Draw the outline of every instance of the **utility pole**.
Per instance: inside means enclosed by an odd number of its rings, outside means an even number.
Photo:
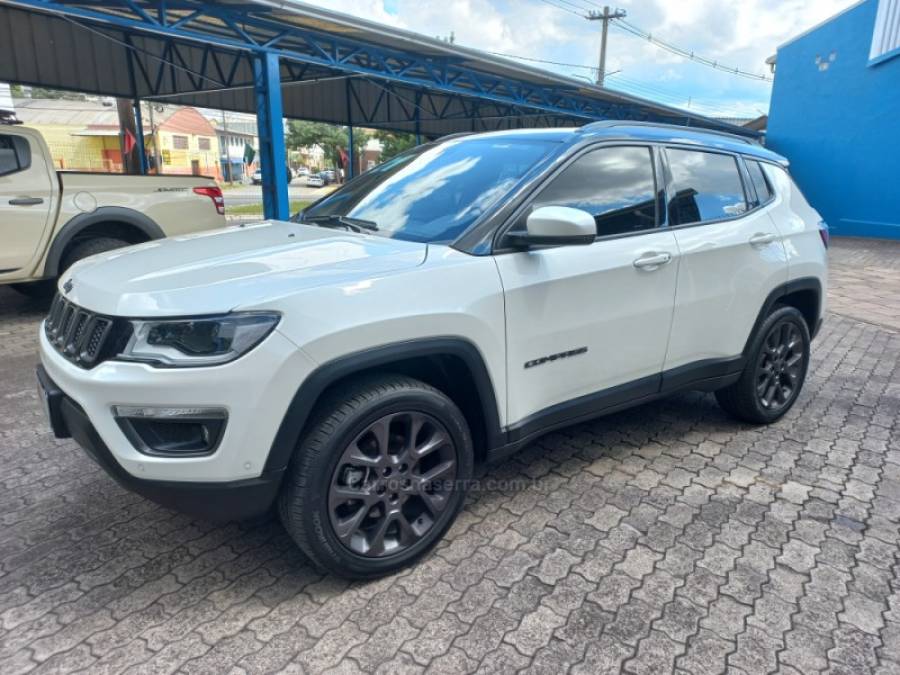
[[[609,6],[604,6],[603,13],[592,11],[585,17],[591,21],[602,21],[601,45],[600,50],[597,83],[600,87],[604,85],[605,73],[606,52],[608,28],[610,20],[623,18],[627,15],[625,11],[620,9],[616,9],[611,12]]]
[[[156,104],[151,101],[148,106],[149,110],[149,115],[151,136],[153,147],[153,151],[154,165],[157,175],[162,175],[162,170],[161,155],[159,145],[159,138],[154,120],[154,108]]]
[[[225,147],[225,165],[228,176],[228,181],[230,185],[234,185],[233,176],[233,168],[230,151],[230,147],[226,114],[224,108],[221,112],[223,131],[223,135]]]
[[[138,131],[136,123],[133,100],[117,98],[116,102],[120,129],[119,139],[123,168],[122,172],[126,174],[139,175],[141,166],[137,151],[138,145],[136,141]],[[131,143],[127,142],[130,136]]]

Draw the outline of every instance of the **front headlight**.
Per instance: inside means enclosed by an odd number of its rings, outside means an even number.
[[[264,312],[243,312],[219,316],[164,320],[131,320],[133,333],[122,353],[117,358],[127,360],[143,361],[165,366],[180,367],[216,365],[235,360],[255,347],[270,333],[280,319],[280,314]]]

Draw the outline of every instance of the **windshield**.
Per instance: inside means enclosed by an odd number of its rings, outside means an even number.
[[[420,146],[395,157],[372,169],[299,214],[295,220],[323,220],[330,216],[344,216],[374,225],[380,235],[411,241],[434,243],[453,241],[513,188],[529,169],[556,146],[554,142],[529,139],[506,139],[485,137],[450,141],[437,145]]]

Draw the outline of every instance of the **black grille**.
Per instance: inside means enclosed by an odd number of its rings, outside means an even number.
[[[44,326],[47,338],[57,351],[68,360],[83,368],[90,368],[117,353],[123,348],[130,331],[130,322],[115,319],[97,314],[79,307],[57,294],[54,298]]]

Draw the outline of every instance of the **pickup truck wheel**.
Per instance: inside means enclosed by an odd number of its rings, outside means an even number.
[[[59,271],[60,275],[75,263],[92,255],[131,245],[126,241],[111,237],[96,237],[79,242],[74,246],[63,256]]]
[[[11,284],[12,288],[18,292],[34,300],[41,301],[49,301],[56,291],[56,279],[46,279],[43,280],[25,283],[19,283]]]
[[[756,424],[768,424],[782,417],[793,405],[804,383],[808,367],[811,341],[807,324],[801,313],[793,307],[780,306],[776,308],[761,325],[753,341],[743,373],[737,382],[716,392],[716,397],[721,407],[727,412],[741,420]]]
[[[319,409],[296,451],[279,498],[279,510],[286,529],[311,560],[322,569],[348,578],[365,579],[387,575],[411,564],[425,555],[443,537],[463,504],[466,484],[473,473],[472,437],[463,414],[447,396],[423,382],[401,375],[385,375],[359,380],[335,392]]]

